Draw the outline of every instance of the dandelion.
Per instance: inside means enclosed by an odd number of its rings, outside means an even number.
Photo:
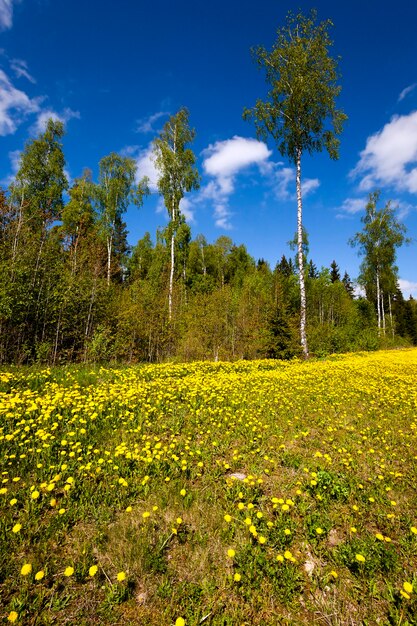
[[[32,492],[31,497],[34,500],[38,499],[40,495],[40,492],[36,490]]]
[[[30,574],[32,571],[32,565],[28,563],[27,563],[23,565],[20,572],[22,576],[26,576]]]
[[[265,544],[266,542],[266,538],[263,536],[259,536],[258,540],[260,544]]]
[[[232,517],[228,514],[224,515],[224,520],[228,523],[230,523],[232,521]]]
[[[241,578],[241,574],[237,573],[235,573],[233,578],[234,578],[235,583],[236,582],[240,582]]]
[[[19,523],[18,523],[14,525],[12,529],[12,532],[16,534],[17,533],[19,533],[22,527],[23,526]]]
[[[338,575],[336,571],[332,570],[330,573],[330,574],[334,579],[338,578]]]
[[[403,587],[403,588],[406,593],[411,594],[413,591],[413,585],[409,582],[404,582]]]
[[[18,617],[18,613],[15,611],[11,611],[8,616],[7,619],[9,622],[13,623],[17,621]]]
[[[384,541],[384,536],[380,533],[378,533],[375,535],[376,539],[377,539],[381,541]]]
[[[58,515],[63,515],[66,511],[66,509],[64,508],[60,508],[58,512],[60,514]]]
[[[96,574],[98,570],[98,569],[97,565],[94,565],[89,568],[89,575],[90,577],[94,577]]]
[[[417,527],[412,526],[410,529],[412,534],[413,534],[417,535]]]
[[[185,488],[181,489],[180,494],[183,498],[186,494],[187,493],[185,489],[183,489]]]
[[[235,555],[236,554],[234,549],[228,549],[227,553],[228,557],[233,558]]]
[[[280,555],[277,555],[276,559],[278,562],[282,562],[284,561],[284,557],[283,556],[279,554]]]
[[[186,622],[185,622],[184,618],[180,617],[178,617],[175,622],[175,626],[185,626]]]
[[[142,514],[143,519],[146,519],[150,517],[150,512],[146,511]]]
[[[179,525],[181,525],[183,521],[181,517],[177,517],[179,518],[176,518],[176,523]]]
[[[361,563],[365,562],[365,558],[362,554],[358,553],[357,555],[356,553],[356,560]]]
[[[318,527],[314,530],[316,530],[316,534],[319,535],[323,534],[323,532],[324,532],[322,528]]]
[[[35,580],[38,581],[42,580],[44,578],[45,574],[45,573],[42,569],[35,574]]]
[[[132,512],[132,506],[129,506],[124,510],[129,513]]]
[[[71,577],[72,576],[74,572],[74,568],[70,566],[68,566],[64,571],[64,576],[69,577]]]
[[[126,573],[123,571],[117,573],[117,579],[119,582],[123,582],[126,578]]]

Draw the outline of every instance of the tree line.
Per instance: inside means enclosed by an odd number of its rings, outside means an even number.
[[[43,133],[25,145],[14,180],[0,194],[0,363],[99,361],[114,359],[132,362],[183,359],[291,358],[295,356],[364,349],[404,342],[417,343],[417,310],[415,300],[405,301],[397,284],[396,249],[407,242],[403,225],[398,222],[390,203],[380,210],[377,190],[370,195],[363,219],[363,228],[350,242],[363,257],[358,281],[364,295],[355,297],[352,282],[346,272],[342,275],[336,261],[318,270],[309,254],[308,237],[302,223],[301,154],[326,149],[332,158],[337,158],[340,132],[345,115],[334,106],[339,90],[337,64],[329,55],[328,21],[317,25],[314,11],[310,17],[290,15],[271,53],[260,47],[253,52],[260,68],[265,70],[271,89],[265,101],[260,101],[243,116],[254,120],[260,137],[273,137],[280,152],[296,164],[297,230],[293,243],[295,259],[283,255],[275,268],[250,256],[245,247],[224,236],[209,244],[203,235],[193,238],[179,206],[186,193],[198,188],[200,179],[191,145],[196,132],[189,125],[189,112],[183,108],[170,117],[153,143],[159,190],[169,215],[169,223],[152,238],[148,232],[132,249],[128,244],[124,214],[130,204],[141,206],[150,191],[146,177],[137,183],[135,160],[113,152],[100,160],[97,182],[88,169],[68,186],[62,142],[64,129],[62,122],[50,119]]]

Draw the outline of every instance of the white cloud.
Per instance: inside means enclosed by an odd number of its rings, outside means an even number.
[[[0,0],[0,30],[4,30],[12,28],[13,16],[13,0]]]
[[[43,98],[36,98],[32,99],[24,92],[15,88],[4,71],[0,69],[0,136],[4,136],[15,132],[20,124],[28,115],[39,112],[41,108],[40,105]]]
[[[267,147],[265,143],[249,138],[235,136],[230,139],[210,144],[203,152],[204,157],[203,168],[208,175],[214,178],[201,191],[200,198],[213,200],[215,225],[224,229],[231,229],[230,219],[232,214],[228,206],[229,197],[234,191],[235,176],[242,170],[255,164],[261,166],[265,164],[272,153]]]
[[[280,199],[285,200],[293,200],[296,196],[295,183],[296,177],[294,169],[289,167],[282,167],[278,168],[278,164],[269,162],[269,166],[273,166],[265,173],[270,176],[275,195]],[[302,194],[304,197],[313,192],[321,185],[319,179],[311,179],[307,178],[302,180]]]
[[[184,197],[183,197],[180,202],[180,210],[183,215],[188,222],[193,222],[195,221],[194,216],[194,212],[192,203],[188,198]]]
[[[391,186],[398,190],[413,193],[417,192],[417,110],[407,115],[401,116],[394,116],[382,129],[367,139],[366,148],[361,152],[359,162],[350,174],[355,177],[362,177],[360,184],[360,189],[367,191],[376,186]]]
[[[169,113],[164,111],[160,111],[153,114],[146,118],[143,118],[137,121],[137,125],[136,132],[143,133],[148,133],[155,132],[154,124],[162,117],[169,115]]]
[[[40,112],[36,121],[30,130],[35,134],[39,134],[44,132],[46,128],[47,123],[49,119],[53,119],[55,121],[60,121],[65,124],[70,120],[75,118],[76,119],[80,119],[80,114],[78,111],[74,111],[69,108],[65,108],[62,113],[58,113],[52,109],[45,109]]]
[[[26,61],[19,59],[12,59],[10,62],[10,67],[14,72],[17,78],[24,77],[34,85],[37,81],[31,76],[28,70],[28,65]]]
[[[231,177],[244,168],[256,163],[261,163],[268,159],[272,152],[267,148],[266,144],[257,140],[235,136],[231,139],[217,142],[208,146],[203,153],[206,157],[203,163],[203,167],[207,173],[215,177]]]
[[[337,209],[338,211],[337,218],[341,218],[345,217],[349,215],[354,215],[365,209],[367,202],[366,198],[348,198],[343,201],[341,206]]]
[[[405,279],[399,279],[398,283],[401,291],[405,299],[408,299],[410,295],[414,298],[417,298],[417,282],[410,281]]]
[[[152,143],[146,148],[141,150],[136,147],[131,147],[130,153],[134,155],[135,151],[138,154],[134,157],[135,159],[137,168],[136,175],[136,184],[145,176],[148,178],[148,184],[151,192],[157,192],[158,190],[157,184],[159,175],[155,165],[155,160]]]
[[[402,90],[398,98],[398,102],[400,102],[417,87],[417,83],[413,83]]]

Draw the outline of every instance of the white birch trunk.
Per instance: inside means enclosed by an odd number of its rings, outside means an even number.
[[[306,296],[304,272],[303,249],[302,211],[301,173],[301,150],[298,149],[296,163],[296,179],[297,201],[297,235],[298,253],[299,279],[301,303],[300,320],[300,337],[304,356],[307,360],[309,356],[306,332]]]
[[[381,306],[382,322],[382,326],[383,334],[385,337],[386,326],[385,319],[385,315],[384,296],[382,289],[381,292]]]
[[[169,322],[173,321],[172,320],[173,298],[173,286],[174,274],[175,252],[175,238],[174,227],[171,236],[171,257],[170,270],[169,285],[168,306]]]
[[[380,333],[381,327],[381,319],[380,298],[380,287],[379,276],[379,272],[377,269],[376,275],[376,279],[377,299],[377,310],[378,330],[378,334]]]

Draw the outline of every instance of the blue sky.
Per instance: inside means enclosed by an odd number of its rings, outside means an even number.
[[[346,241],[361,228],[360,220],[369,192],[381,188],[381,204],[391,199],[414,242],[398,252],[400,283],[405,295],[417,295],[417,2],[370,0],[300,2],[265,0],[255,3],[244,0],[211,0],[210,4],[193,0],[115,1],[105,0],[0,0],[0,178],[4,185],[14,173],[24,143],[39,132],[50,115],[66,121],[67,133],[64,143],[69,177],[79,176],[85,166],[97,173],[98,160],[114,150],[137,159],[138,176],[146,173],[154,179],[150,144],[170,114],[186,105],[197,136],[193,146],[202,178],[200,190],[186,197],[182,207],[195,235],[202,232],[209,241],[228,234],[237,244],[244,243],[255,258],[264,257],[273,267],[282,254],[289,254],[288,244],[296,229],[295,178],[292,166],[280,157],[272,142],[257,142],[253,125],[242,120],[242,110],[266,95],[266,85],[251,58],[250,47],[261,44],[270,49],[289,9],[317,7],[319,19],[333,19],[333,54],[341,56],[342,92],[337,104],[349,115],[341,140],[340,159],[335,163],[324,153],[304,158],[304,222],[310,238],[310,256],[319,267],[334,260],[355,279],[360,261]],[[166,225],[166,210],[155,192],[139,211],[133,208],[125,215],[132,245],[148,230],[154,238],[157,227]]]

